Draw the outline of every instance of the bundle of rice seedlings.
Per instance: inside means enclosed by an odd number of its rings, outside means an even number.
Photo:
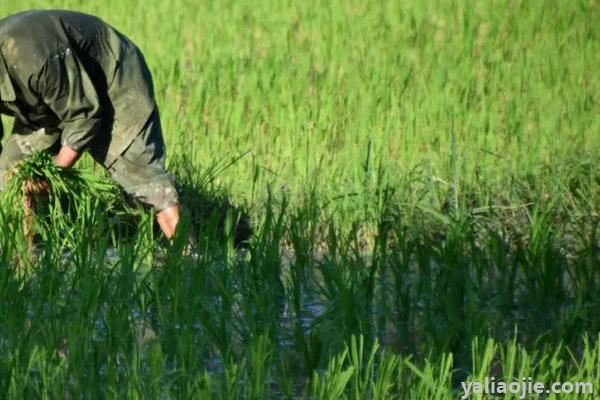
[[[29,242],[30,249],[33,245],[34,230],[61,229],[69,229],[72,225],[72,219],[80,217],[82,213],[89,212],[91,204],[93,209],[98,209],[111,214],[120,214],[128,212],[124,193],[114,182],[107,177],[85,169],[74,168],[64,169],[55,165],[53,158],[48,152],[40,152],[25,160],[20,162],[10,171],[8,187],[4,195],[4,203],[10,205],[11,211],[19,214],[24,222],[24,230]]]
[[[20,162],[13,168],[9,176],[8,195],[14,195],[23,191],[28,184],[33,184],[34,191],[44,180],[52,188],[51,193],[55,196],[66,195],[76,199],[88,195],[95,195],[112,205],[121,196],[120,189],[113,181],[106,177],[85,169],[74,168],[66,169],[56,166],[52,156],[46,152],[39,152],[28,159]]]

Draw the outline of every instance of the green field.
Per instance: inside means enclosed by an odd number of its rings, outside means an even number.
[[[153,73],[171,170],[178,176],[188,217],[174,243],[165,243],[145,210],[118,215],[97,197],[81,195],[68,216],[57,210],[38,225],[43,239],[35,257],[30,254],[17,207],[5,195],[0,202],[0,399],[83,399],[106,398],[151,399],[454,399],[462,397],[462,381],[515,380],[592,382],[596,394],[578,398],[600,398],[600,0],[262,1],[247,0],[47,1],[20,0],[0,3],[0,17],[30,8],[66,8],[98,15],[139,44]],[[190,220],[197,233],[201,259],[182,255]],[[88,157],[77,166],[103,172]],[[552,394],[527,398],[561,399],[570,396]],[[3,117],[8,132],[12,121]]]

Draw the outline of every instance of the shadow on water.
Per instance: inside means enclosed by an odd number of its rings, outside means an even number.
[[[228,238],[233,238],[235,248],[246,248],[253,234],[253,230],[249,213],[245,207],[234,202],[221,186],[217,182],[218,176],[244,156],[243,155],[228,161],[217,161],[206,167],[201,167],[182,156],[172,162],[171,166],[176,176],[177,187],[185,214],[189,215],[194,231],[198,234],[219,238],[223,242]]]

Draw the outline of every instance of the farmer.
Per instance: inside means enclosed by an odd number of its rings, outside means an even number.
[[[0,191],[6,187],[9,171],[15,163],[39,151],[48,150],[55,154],[55,163],[62,168],[71,168],[85,151],[106,169],[114,180],[132,197],[156,210],[158,223],[166,236],[172,238],[178,223],[180,211],[178,197],[172,177],[165,169],[165,148],[151,74],[140,51],[129,39],[101,20],[93,16],[69,11],[41,10],[21,13],[0,20],[0,113],[15,117],[13,130],[4,147],[0,146]],[[0,120],[0,141],[3,136],[3,128]]]

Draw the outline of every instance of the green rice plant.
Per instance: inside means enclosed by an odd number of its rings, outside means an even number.
[[[272,349],[273,345],[267,334],[255,337],[248,347],[248,354],[247,358],[251,364],[250,365],[248,380],[248,384],[245,398],[254,399],[263,399],[268,397],[268,386],[270,379],[270,372],[272,368],[272,359],[273,354]]]
[[[288,240],[293,250],[293,259],[290,265],[288,288],[290,303],[294,317],[294,341],[296,349],[302,356],[305,374],[310,375],[319,365],[321,354],[321,348],[318,336],[313,333],[306,334],[303,322],[306,314],[306,294],[313,284],[315,266],[314,259],[317,255],[319,244],[319,209],[318,200],[311,196],[307,201],[306,206],[292,212],[289,218]]]
[[[6,195],[13,200],[21,196],[27,182],[31,181],[38,183],[45,180],[51,188],[50,192],[53,196],[53,200],[58,201],[60,195],[71,196],[76,203],[86,197],[97,197],[102,200],[107,208],[111,209],[121,204],[119,197],[121,193],[116,185],[108,179],[102,176],[85,169],[64,169],[55,165],[53,158],[48,152],[40,152],[27,159],[18,163],[10,174],[10,180]]]
[[[405,365],[414,375],[417,379],[413,381],[409,392],[413,398],[443,399],[451,398],[452,394],[451,385],[453,362],[452,354],[444,354],[434,361],[430,359],[425,360],[422,367],[419,367],[409,360],[404,360]]]
[[[312,380],[312,386],[310,398],[315,399],[331,400],[344,398],[344,394],[354,372],[354,366],[345,367],[345,362],[349,351],[346,349],[339,355],[331,358],[326,370],[321,377],[315,370]]]
[[[287,202],[279,204],[269,201],[266,205],[267,211],[261,224],[261,228],[256,234],[249,249],[247,262],[239,263],[236,270],[243,300],[241,305],[246,321],[241,331],[243,337],[248,340],[258,335],[266,334],[274,341],[279,330],[280,319],[284,306],[285,289],[281,279],[282,273],[281,247],[284,234]]]
[[[23,221],[25,231],[31,247],[34,234],[40,235],[42,240],[49,241],[53,236],[56,240],[61,234],[66,244],[70,244],[72,249],[77,248],[77,242],[80,237],[79,231],[75,230],[73,222],[78,221],[85,225],[93,225],[95,221],[102,219],[99,215],[125,215],[127,208],[124,194],[118,186],[107,178],[84,169],[71,169],[65,170],[55,165],[52,156],[46,152],[40,152],[14,166],[11,172],[8,188],[3,194],[3,201],[11,212]],[[39,185],[47,185],[49,189],[45,190]]]

